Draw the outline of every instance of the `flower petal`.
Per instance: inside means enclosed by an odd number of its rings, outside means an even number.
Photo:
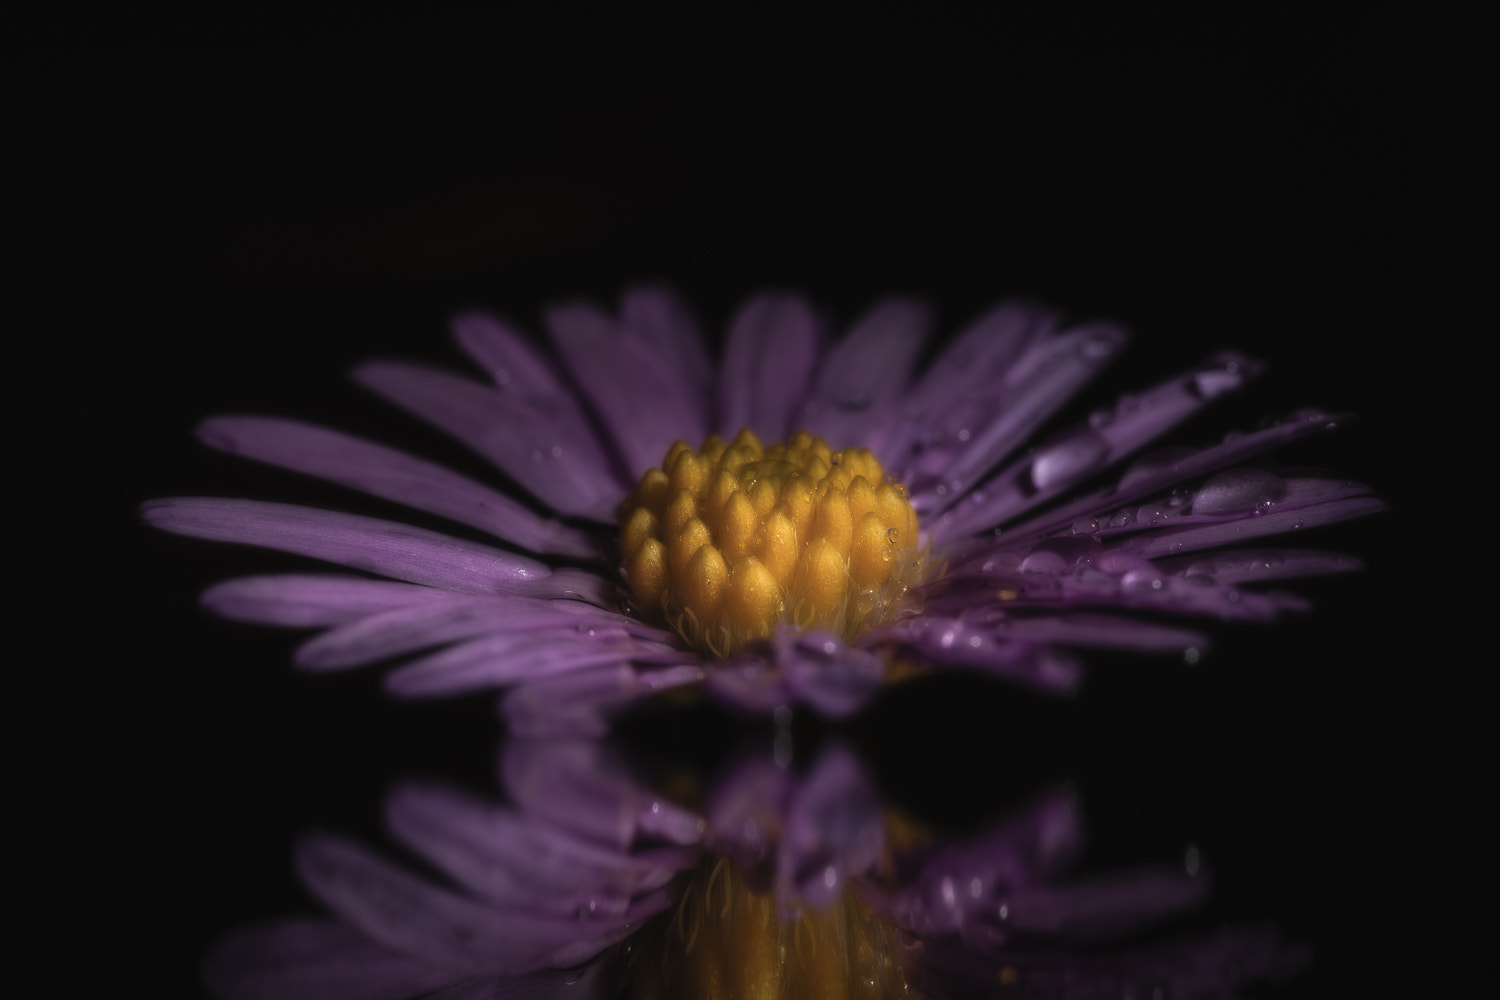
[[[910,379],[914,362],[928,335],[932,319],[928,306],[905,298],[892,298],[874,304],[826,354],[802,412],[802,428],[825,439],[835,449],[859,445],[880,453],[887,424],[893,422],[894,404]]]
[[[293,420],[248,416],[211,418],[199,427],[198,436],[212,447],[327,480],[474,527],[533,552],[583,558],[598,558],[600,544],[586,533],[544,518],[499,492],[435,464],[353,436]]]
[[[707,435],[707,419],[690,388],[681,384],[638,332],[619,323],[595,307],[580,302],[552,307],[545,315],[559,355],[617,449],[628,477],[633,480],[661,461],[669,446],[678,438],[700,443]],[[620,489],[613,500],[618,501],[625,491]]]
[[[209,588],[200,598],[201,604],[215,613],[234,620],[286,627],[313,627],[341,625],[372,614],[411,605],[443,602],[452,599],[452,592],[426,586],[338,575],[283,574],[248,576],[224,581]]]
[[[400,523],[294,505],[248,500],[186,497],[147,501],[141,508],[143,519],[153,526],[192,537],[271,548],[302,555],[397,579],[464,593],[520,593],[552,574],[545,565],[521,556]]]
[[[473,900],[436,886],[399,869],[354,842],[325,833],[305,837],[297,851],[298,870],[304,883],[326,906],[378,942],[401,953],[418,954],[437,965],[478,974],[513,974],[586,960],[632,931],[631,922],[666,905],[666,897],[649,895],[629,911],[582,927],[576,920],[546,918],[525,910],[516,911]]]
[[[1071,399],[1079,387],[1098,374],[1117,354],[1127,338],[1122,330],[1107,324],[1092,324],[1051,336],[1037,338],[1007,371],[1005,382],[990,388],[996,406],[968,431],[967,444],[940,473],[906,483],[919,514],[932,515],[956,503],[971,486],[1025,441],[1042,422]]]
[[[629,634],[665,641],[667,634],[628,618],[575,602],[538,600],[524,597],[452,597],[448,600],[395,608],[365,617],[314,638],[297,650],[296,663],[304,668],[324,670],[350,667],[474,637],[502,635],[517,636],[571,629],[586,636],[593,629],[623,630]]]
[[[1261,371],[1261,365],[1238,355],[1222,354],[1199,369],[1177,375],[1142,392],[1122,397],[1112,409],[1097,411],[1086,423],[1070,428],[972,489],[958,505],[955,518],[940,520],[933,535],[935,541],[981,530],[1016,518],[1076,485],[1079,481],[1115,463],[1194,415],[1211,401]],[[961,480],[949,480],[949,496],[963,488]]]
[[[613,518],[613,508],[628,487],[622,470],[612,462],[571,396],[560,392],[540,399],[504,394],[466,378],[422,366],[393,362],[370,362],[354,370],[355,379],[388,400],[434,424],[498,466],[541,501],[560,513],[609,523]]]
[[[470,892],[513,908],[529,908],[540,914],[583,920],[626,912],[632,899],[645,892],[663,888],[678,871],[695,863],[696,854],[680,849],[657,850],[634,855],[585,839],[520,812],[481,801],[456,789],[430,784],[408,784],[397,789],[387,801],[387,823],[399,839]]]
[[[320,919],[296,919],[241,929],[215,944],[204,961],[203,975],[212,994],[225,1000],[325,1000],[330,997],[347,997],[362,1000],[397,1000],[425,993],[454,981],[453,972],[385,948],[351,926]]]
[[[730,325],[719,381],[719,430],[727,439],[748,426],[767,442],[784,440],[797,430],[793,425],[821,353],[824,336],[822,322],[809,304],[800,296],[781,293],[756,295],[743,305]]]
[[[626,290],[621,300],[620,312],[623,323],[638,335],[665,370],[672,381],[687,391],[706,426],[709,413],[709,392],[713,382],[713,370],[702,335],[688,305],[673,290],[657,286],[641,286]]]

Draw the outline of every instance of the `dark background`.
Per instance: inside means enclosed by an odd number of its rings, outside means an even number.
[[[444,329],[451,312],[481,304],[532,325],[542,304],[579,294],[609,303],[629,281],[670,280],[717,331],[743,296],[766,286],[801,287],[843,320],[889,290],[930,297],[948,332],[992,301],[1015,294],[1050,302],[1077,318],[1113,317],[1136,332],[1131,351],[1086,397],[1086,408],[1233,345],[1269,361],[1270,374],[1178,435],[1195,443],[1307,404],[1362,414],[1339,435],[1277,455],[1370,481],[1395,510],[1304,542],[1364,555],[1368,573],[1296,584],[1319,608],[1272,628],[1213,628],[1217,648],[1194,667],[1163,659],[1097,656],[1081,696],[1060,704],[973,680],[938,681],[893,693],[851,730],[897,801],[943,825],[972,825],[1055,780],[1076,781],[1091,819],[1095,865],[1171,860],[1196,843],[1219,880],[1212,907],[1185,927],[1270,919],[1315,951],[1310,972],[1275,996],[1322,996],[1432,987],[1454,956],[1430,949],[1429,884],[1466,877],[1463,861],[1433,846],[1458,823],[1428,731],[1444,665],[1411,593],[1427,566],[1408,548],[1413,502],[1405,472],[1423,456],[1411,410],[1431,397],[1412,359],[1433,331],[1416,286],[1423,255],[1427,110],[1413,85],[1415,32],[1393,6],[1275,21],[1234,17],[884,15],[858,22],[559,22],[471,14],[351,19],[53,23],[21,31],[7,62],[17,300],[12,308],[15,515],[28,595],[18,609],[21,756],[16,760],[23,896],[44,966],[69,982],[195,996],[197,957],[212,938],[239,923],[308,906],[289,870],[291,838],[317,825],[378,837],[379,793],[398,774],[439,773],[484,786],[496,740],[491,699],[394,707],[379,694],[378,671],[308,679],[290,669],[291,636],[209,620],[194,599],[213,580],[294,562],[157,535],[137,526],[134,507],[151,496],[200,493],[311,501],[385,514],[377,504],[207,452],[190,431],[213,412],[266,412],[323,421],[477,471],[474,458],[353,389],[343,375],[356,360],[387,353],[461,365]],[[712,758],[729,745],[716,718],[669,735],[636,726],[635,735]],[[799,722],[804,748],[828,734]]]

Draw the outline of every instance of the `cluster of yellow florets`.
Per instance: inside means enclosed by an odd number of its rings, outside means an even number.
[[[827,630],[848,638],[889,616],[919,569],[917,519],[901,484],[888,481],[878,460],[867,449],[832,450],[824,440],[802,433],[766,448],[748,428],[728,443],[714,435],[696,452],[681,440],[671,445],[660,467],[647,471],[620,509],[620,541],[625,577],[644,617],[669,624],[704,655],[725,658],[751,639],[769,636],[779,622]]]

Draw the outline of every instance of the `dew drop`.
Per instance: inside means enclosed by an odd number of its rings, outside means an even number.
[[[1019,568],[1022,572],[1029,573],[1059,574],[1065,571],[1068,565],[1061,555],[1049,550],[1041,550],[1028,554],[1022,561]]]
[[[1131,508],[1124,508],[1114,513],[1109,520],[1109,527],[1114,528],[1120,528],[1128,526],[1134,522],[1135,516],[1135,510]]]
[[[1184,650],[1183,655],[1184,662],[1188,665],[1194,665],[1198,663],[1200,658],[1200,650],[1196,647],[1189,647]]]
[[[1121,579],[1121,586],[1126,592],[1137,593],[1161,590],[1164,586],[1162,578],[1154,569],[1134,569],[1126,573]]]
[[[1108,456],[1109,446],[1103,438],[1091,429],[1081,428],[1062,439],[1041,449],[1032,461],[1031,478],[1036,489],[1045,490],[1066,484],[1098,468]]]
[[[896,544],[899,537],[899,530],[895,528],[889,528],[887,534],[887,539],[890,544]]]
[[[1100,362],[1115,354],[1119,346],[1116,337],[1100,332],[1085,338],[1079,345],[1079,355],[1088,362]]]
[[[1089,517],[1082,517],[1074,521],[1072,528],[1073,535],[1088,535],[1097,532],[1099,526],[1099,522],[1097,518]]]
[[[1224,367],[1204,370],[1194,374],[1191,378],[1191,389],[1200,399],[1211,400],[1240,387],[1245,380],[1237,365],[1231,364]]]
[[[1263,503],[1273,503],[1285,496],[1287,489],[1285,482],[1276,475],[1260,469],[1242,467],[1223,471],[1210,478],[1196,493],[1193,503],[1194,514],[1219,515],[1250,513]]]

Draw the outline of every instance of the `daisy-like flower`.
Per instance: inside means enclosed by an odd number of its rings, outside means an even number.
[[[789,293],[754,296],[735,315],[716,363],[681,301],[665,290],[629,290],[617,315],[577,302],[548,310],[549,349],[497,318],[466,314],[454,323],[458,341],[488,382],[406,362],[369,362],[355,371],[358,382],[466,443],[531,495],[528,503],[422,459],[348,434],[282,418],[235,416],[209,419],[198,433],[211,446],[345,485],[489,533],[503,545],[486,545],[387,520],[249,499],[177,498],[147,502],[145,520],[175,533],[284,550],[361,571],[365,576],[299,573],[228,580],[205,593],[204,604],[229,618],[323,630],[295,653],[301,667],[328,671],[414,655],[385,679],[396,696],[429,696],[510,687],[504,711],[520,731],[599,726],[612,708],[652,692],[698,683],[730,705],[757,712],[800,702],[832,717],[857,711],[887,681],[935,667],[980,671],[1058,693],[1079,681],[1078,647],[1198,654],[1207,636],[1169,619],[1265,621],[1304,602],[1246,585],[1357,568],[1357,560],[1328,552],[1262,546],[1262,539],[1382,510],[1365,487],[1342,479],[1279,475],[1244,463],[1274,446],[1336,426],[1341,417],[1311,410],[1208,446],[1147,449],[1163,435],[1260,371],[1257,362],[1228,353],[1101,407],[1080,424],[1048,432],[1048,421],[1125,346],[1123,331],[1102,322],[1066,328],[1052,312],[1025,304],[1000,304],[954,337],[919,371],[931,314],[906,298],[878,302],[837,339],[806,301]]]
[[[971,997],[1232,996],[1240,985],[1293,971],[1299,960],[1268,928],[1225,929],[1203,938],[1120,946],[1120,940],[1198,904],[1206,892],[1206,876],[1177,865],[1068,878],[1083,837],[1078,810],[1068,794],[1050,793],[994,825],[955,840],[937,837],[884,806],[861,761],[840,747],[826,748],[801,776],[760,755],[749,755],[714,781],[700,811],[688,810],[632,779],[607,745],[537,741],[508,746],[500,769],[512,802],[506,806],[442,784],[414,783],[397,787],[387,801],[387,822],[394,836],[441,877],[420,876],[346,837],[323,833],[306,837],[296,852],[301,879],[335,918],[283,920],[233,933],[210,954],[205,971],[214,993],[232,1000],[395,1000],[399,998],[624,997],[648,1000],[755,997],[832,1000]]]

